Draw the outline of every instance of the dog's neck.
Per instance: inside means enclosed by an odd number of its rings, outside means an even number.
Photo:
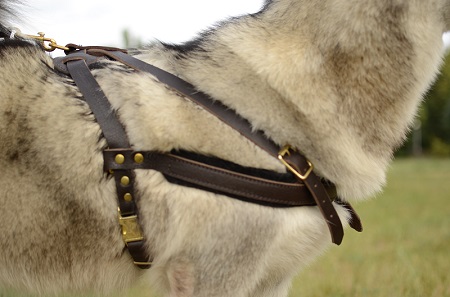
[[[167,62],[166,68],[237,111],[257,128],[266,132],[272,139],[280,144],[290,143],[302,151],[315,165],[319,174],[337,184],[340,195],[345,199],[357,199],[369,196],[380,190],[385,181],[385,172],[395,148],[400,145],[414,116],[422,95],[434,78],[442,55],[442,25],[437,17],[430,14],[422,16],[430,18],[417,23],[413,16],[420,16],[425,4],[393,4],[389,1],[380,1],[378,10],[365,11],[364,3],[356,1],[341,2],[337,8],[325,1],[318,6],[305,1],[293,1],[290,6],[281,1],[272,3],[261,13],[236,19],[181,47],[166,46],[157,51]],[[431,3],[429,9],[436,9]]]

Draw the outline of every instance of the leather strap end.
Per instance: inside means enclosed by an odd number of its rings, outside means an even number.
[[[297,171],[295,173],[296,177],[305,184],[313,197],[326,222],[329,229],[332,241],[335,245],[340,245],[343,239],[344,233],[342,224],[338,215],[321,180],[312,170],[312,164],[301,154],[294,150],[290,150],[289,153],[284,155],[283,160],[289,165],[288,169]]]
[[[146,246],[144,241],[140,239],[140,241],[131,242],[127,243],[127,247],[129,251],[132,256],[134,263],[136,266],[142,269],[148,269],[151,267],[152,263],[148,253],[146,250]]]
[[[358,232],[362,232],[363,231],[363,227],[362,222],[359,216],[356,212],[354,208],[350,205],[350,203],[338,199],[337,202],[348,210],[351,216],[349,222],[350,227],[353,229]]]

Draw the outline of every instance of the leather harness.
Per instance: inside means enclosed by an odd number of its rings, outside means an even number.
[[[362,225],[358,216],[350,204],[339,199],[334,185],[318,177],[313,170],[313,165],[300,153],[289,145],[281,148],[261,131],[254,131],[248,121],[226,106],[204,93],[197,91],[194,86],[168,72],[130,56],[124,49],[104,47],[83,47],[69,44],[66,57],[59,57],[54,59],[55,70],[71,76],[93,113],[105,137],[108,148],[103,151],[104,171],[114,176],[119,206],[118,210],[123,239],[136,265],[140,268],[150,268],[153,259],[148,252],[139,219],[139,211],[136,203],[139,199],[135,187],[135,169],[151,169],[161,172],[169,182],[201,189],[249,202],[272,207],[318,206],[330,231],[332,242],[338,245],[342,242],[344,233],[342,225],[332,202],[339,203],[351,212],[350,226],[357,231],[362,232]],[[223,160],[184,151],[161,152],[155,151],[135,151],[129,141],[125,130],[104,93],[89,69],[101,60],[106,58],[120,62],[136,71],[149,73],[187,99],[197,104],[237,131],[257,146],[282,162],[288,170],[284,174],[256,168],[248,168]]]

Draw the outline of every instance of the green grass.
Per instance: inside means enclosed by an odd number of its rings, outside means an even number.
[[[289,297],[426,297],[450,297],[450,159],[397,159],[388,174],[388,184],[384,192],[375,199],[355,206],[363,221],[365,230],[360,234],[348,228],[342,246],[334,246],[323,256],[302,272],[294,281]],[[137,288],[120,297],[148,297]],[[0,292],[0,297],[14,297],[10,295]]]
[[[450,159],[400,159],[395,161],[388,175],[388,184],[383,194],[373,200],[355,206],[363,220],[365,231],[359,234],[347,229],[343,244],[339,247],[333,247],[321,258],[299,275],[294,282],[290,297],[354,296],[361,297],[403,296],[414,297],[439,297],[450,296]]]

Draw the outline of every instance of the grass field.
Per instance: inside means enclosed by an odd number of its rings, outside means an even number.
[[[341,297],[450,297],[450,159],[400,159],[395,161],[388,175],[388,184],[384,192],[375,199],[355,206],[363,220],[365,231],[359,234],[347,229],[343,244],[339,247],[333,247],[321,258],[297,277],[291,291],[290,297],[321,297],[326,296]]]
[[[342,245],[338,247],[334,246],[322,257],[298,276],[295,280],[289,297],[450,297],[450,159],[397,159],[388,174],[388,184],[384,192],[375,199],[355,206],[362,218],[365,229],[363,233],[357,233],[350,229],[346,230],[346,234]],[[135,289],[120,297],[150,297]],[[4,293],[0,293],[0,297],[20,297]]]

